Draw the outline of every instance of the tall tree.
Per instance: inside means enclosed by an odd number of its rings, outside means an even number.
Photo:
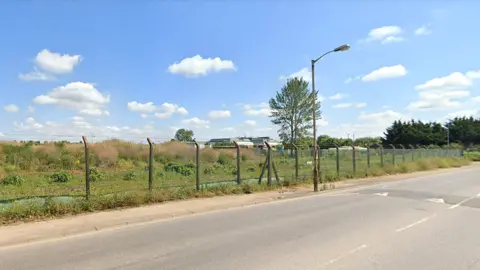
[[[186,142],[193,141],[193,138],[194,134],[192,130],[183,129],[182,127],[182,129],[178,129],[175,134],[174,139],[177,141]]]
[[[273,124],[280,125],[280,129],[278,131],[280,138],[286,143],[296,143],[302,138],[307,136],[308,130],[312,128],[312,116],[314,109],[312,105],[313,97],[312,93],[308,88],[308,82],[307,82],[301,78],[294,78],[287,80],[286,84],[276,93],[275,97],[270,99],[269,105],[272,112],[270,116]],[[317,119],[321,118],[320,102],[316,103],[315,111]]]

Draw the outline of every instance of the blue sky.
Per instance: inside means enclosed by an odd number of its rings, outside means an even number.
[[[300,76],[309,79],[310,59],[347,42],[352,50],[329,55],[316,64],[316,87],[322,95],[323,120],[319,122],[319,134],[346,137],[348,133],[360,136],[381,135],[385,127],[397,119],[443,120],[456,115],[480,115],[480,64],[475,49],[480,47],[480,40],[474,23],[480,4],[473,1],[415,1],[257,1],[108,1],[48,1],[9,1],[0,8],[2,47],[0,51],[0,85],[2,90],[0,128],[4,138],[45,139],[85,135],[100,138],[119,137],[141,139],[148,136],[159,139],[171,138],[176,128],[192,128],[199,140],[228,136],[276,136],[277,127],[270,124],[266,103],[281,87],[287,77]]]

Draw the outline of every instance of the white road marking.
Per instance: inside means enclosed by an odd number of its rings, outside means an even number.
[[[338,256],[322,265],[322,267],[324,267],[332,264],[342,259],[359,251],[368,247],[367,245],[363,244],[345,253]]]
[[[388,192],[385,192],[381,193],[376,193],[373,195],[384,196],[388,196]]]
[[[437,215],[435,214],[432,215],[427,217],[426,217],[413,223],[401,228],[397,229],[396,232],[400,232],[410,228],[414,226],[418,225],[427,221]]]
[[[442,203],[443,204],[445,203],[444,199],[440,198],[429,198],[431,199],[427,199],[427,201],[438,203]]]
[[[478,196],[476,197],[480,197],[480,193],[476,195]]]
[[[460,202],[457,204],[453,205],[447,209],[454,209],[471,200],[477,197],[471,197],[466,199],[465,199]]]

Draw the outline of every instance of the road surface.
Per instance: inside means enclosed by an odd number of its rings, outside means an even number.
[[[251,270],[312,269],[400,269],[445,270],[462,269],[480,269],[480,168],[469,168],[459,171],[389,183],[328,195],[314,196],[198,215],[105,231],[52,241],[0,249],[0,269],[49,269],[195,269],[206,270],[247,269]]]

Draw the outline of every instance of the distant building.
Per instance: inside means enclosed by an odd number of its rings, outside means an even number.
[[[267,142],[273,147],[275,147],[281,145],[281,143],[272,139],[269,137],[238,137],[234,138],[217,138],[209,140],[208,144],[212,145],[216,143],[233,143],[235,140],[240,147],[251,148],[262,148],[266,147],[265,142]]]

